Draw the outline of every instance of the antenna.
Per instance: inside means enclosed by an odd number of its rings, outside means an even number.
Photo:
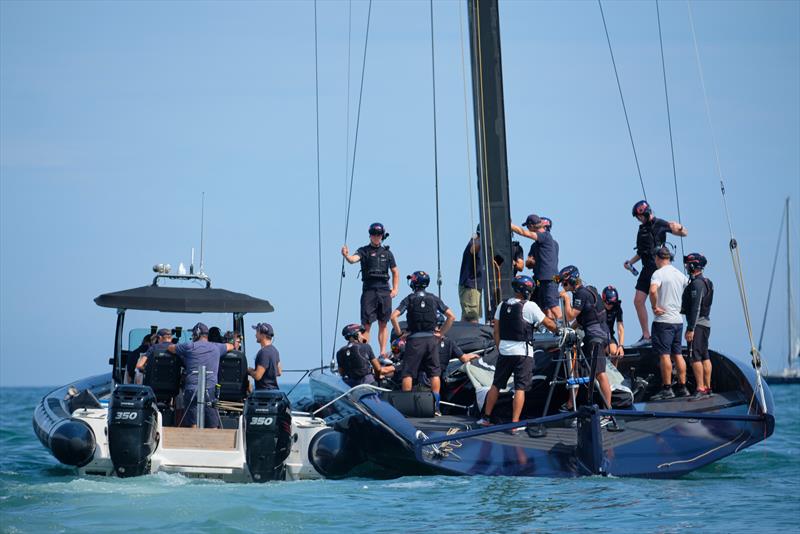
[[[204,255],[204,203],[205,193],[203,190],[201,200],[201,219],[200,252],[200,257],[199,272],[200,274],[204,273],[203,263]]]

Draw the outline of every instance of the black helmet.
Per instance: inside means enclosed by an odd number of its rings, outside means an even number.
[[[640,200],[633,205],[632,211],[632,215],[635,217],[642,215],[648,216],[653,213],[651,207],[646,200]]]
[[[366,332],[365,331],[364,325],[352,323],[354,324],[349,324],[344,327],[342,331],[342,334],[345,339],[350,339],[356,337],[360,333]]]
[[[560,270],[557,276],[560,283],[566,282],[574,285],[580,277],[580,273],[578,268],[573,265],[568,265]]]
[[[618,302],[619,298],[618,291],[613,285],[609,285],[604,288],[602,292],[602,299],[605,303],[610,304],[614,304]]]
[[[422,271],[416,271],[407,277],[408,283],[410,287],[414,290],[419,290],[427,288],[430,282],[430,276],[426,272]]]
[[[515,292],[523,295],[528,296],[533,292],[534,287],[534,283],[532,278],[528,276],[524,275],[518,275],[512,280],[511,284],[512,288]]]
[[[386,234],[384,225],[378,222],[374,222],[369,227],[369,235],[380,235],[382,236]]]
[[[703,270],[707,264],[707,259],[702,254],[698,253],[691,253],[683,257],[684,264],[690,272],[692,271]]]

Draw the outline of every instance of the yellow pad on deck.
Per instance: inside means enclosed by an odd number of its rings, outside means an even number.
[[[163,427],[163,447],[166,449],[195,449],[218,450],[228,450],[236,448],[236,438],[238,430],[234,429],[211,429],[168,427]]]

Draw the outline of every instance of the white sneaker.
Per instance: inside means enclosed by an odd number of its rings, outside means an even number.
[[[492,424],[488,419],[484,418],[480,418],[475,424],[481,427],[487,427],[492,425]]]
[[[651,340],[651,338],[647,338],[641,337],[637,342],[631,345],[632,348],[648,347],[652,345]]]

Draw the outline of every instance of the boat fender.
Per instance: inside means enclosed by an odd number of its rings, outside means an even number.
[[[291,405],[286,394],[276,390],[257,390],[247,398],[244,408],[244,423],[246,460],[251,476],[255,482],[264,482],[272,480],[282,480],[285,476],[285,462],[290,452],[292,440],[291,417]]]
[[[364,462],[365,458],[361,450],[356,445],[353,440],[349,438],[347,433],[331,428],[326,428],[315,435],[309,444],[308,457],[311,464],[324,477],[333,479],[344,478],[355,468]]]
[[[109,410],[108,436],[110,454],[115,473],[121,477],[129,477],[140,476],[149,472],[150,459],[157,446],[157,425],[158,417],[157,400],[154,392],[149,386],[129,385],[118,385],[113,392]]]
[[[49,437],[49,447],[54,457],[63,464],[82,467],[89,463],[93,458],[96,445],[96,440],[94,434],[89,425],[82,421],[75,419],[64,419],[53,428]]]

